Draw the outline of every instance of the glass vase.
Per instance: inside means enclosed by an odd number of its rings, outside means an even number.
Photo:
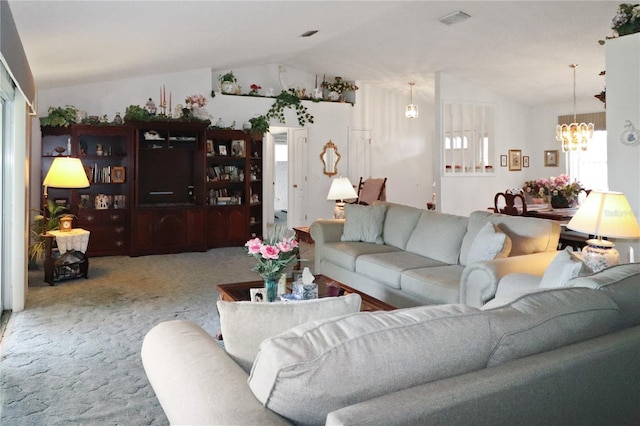
[[[274,278],[264,277],[264,286],[266,294],[266,302],[272,302],[277,299],[278,281],[279,276]]]

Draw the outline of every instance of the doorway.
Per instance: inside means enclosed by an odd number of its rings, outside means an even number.
[[[266,143],[264,183],[264,204],[263,221],[265,228],[276,223],[290,228],[307,225],[307,215],[305,199],[307,194],[308,144],[307,129],[303,128],[279,127],[272,127],[266,138]]]

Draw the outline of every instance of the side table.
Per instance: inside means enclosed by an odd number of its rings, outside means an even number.
[[[86,253],[90,235],[89,231],[79,228],[68,231],[50,231],[44,235],[45,241],[45,260],[44,264],[45,276],[44,281],[51,285],[58,281],[81,277],[88,278],[88,272],[89,262]],[[57,244],[58,253],[54,253],[53,244],[54,238]]]

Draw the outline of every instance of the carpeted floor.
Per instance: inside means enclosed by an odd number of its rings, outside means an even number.
[[[168,424],[167,420],[146,378],[140,358],[140,348],[145,335],[155,324],[172,319],[193,320],[213,335],[219,328],[219,319],[215,309],[218,293],[215,287],[221,283],[259,279],[250,269],[255,262],[239,248],[221,248],[202,253],[190,253],[132,258],[128,257],[106,257],[90,259],[89,279],[70,280],[51,287],[42,284],[42,271],[30,272],[30,287],[25,311],[11,314],[0,349],[0,425],[145,425]],[[311,260],[304,265],[312,265],[313,246],[301,245],[303,258]]]

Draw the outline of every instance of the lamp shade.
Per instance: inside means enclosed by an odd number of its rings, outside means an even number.
[[[347,177],[341,177],[333,179],[327,198],[327,200],[338,200],[353,199],[358,197],[358,196],[351,183]]]
[[[599,236],[603,236],[613,238],[640,238],[640,227],[628,202],[624,194],[619,192],[611,192],[591,191],[587,198],[567,225],[568,228],[576,231]]]
[[[68,157],[56,157],[53,162],[43,182],[43,187],[68,188],[85,188],[90,186],[89,182],[80,159]]]

